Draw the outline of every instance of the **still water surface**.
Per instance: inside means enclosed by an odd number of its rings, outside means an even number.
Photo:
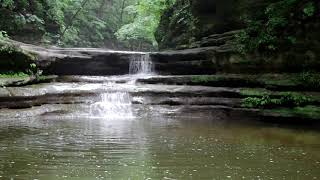
[[[320,133],[316,131],[283,128],[279,127],[256,123],[217,120],[201,112],[185,114],[172,107],[159,106],[145,107],[134,105],[131,110],[134,117],[112,118],[93,118],[82,116],[74,116],[59,114],[48,115],[35,118],[9,119],[0,120],[0,179],[82,179],[86,180],[95,179],[203,179],[301,179],[309,180],[320,178]]]

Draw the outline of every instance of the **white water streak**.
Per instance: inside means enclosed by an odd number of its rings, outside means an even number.
[[[90,113],[92,117],[102,118],[109,119],[113,119],[132,118],[133,116],[131,104],[131,97],[129,93],[125,92],[111,92],[109,93],[105,93],[101,94],[99,102],[97,102],[91,105],[90,109]]]
[[[114,119],[124,119],[133,118],[132,107],[132,98],[128,92],[110,92],[108,93],[104,93],[100,95],[100,100],[90,106],[90,116],[95,118]],[[133,55],[131,61],[130,60],[129,74],[133,77],[133,81],[128,81],[127,84],[131,84],[135,83],[137,77],[147,75],[152,75],[154,71],[154,66],[150,58],[149,54],[142,54],[140,55]],[[117,83],[113,82],[115,85]]]
[[[143,54],[145,55],[133,56],[130,62],[129,74],[153,74],[154,70],[154,66],[150,58],[150,55],[148,54]]]

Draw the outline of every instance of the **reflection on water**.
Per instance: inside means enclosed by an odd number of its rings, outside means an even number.
[[[193,116],[180,114],[172,107],[144,107],[136,105],[132,107],[132,113],[136,115],[134,119],[126,118],[112,120],[85,118],[65,118],[61,115],[55,116],[44,116],[40,118],[10,120],[0,124],[0,176],[4,179],[100,179],[213,179],[304,179],[308,180],[320,178],[319,132],[294,130],[255,124],[207,120],[195,112]]]

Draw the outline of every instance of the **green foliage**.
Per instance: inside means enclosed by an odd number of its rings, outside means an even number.
[[[271,95],[271,92],[265,89],[257,89],[247,88],[243,88],[242,90],[241,88],[240,94],[243,96],[252,96],[256,97],[259,96],[257,97],[267,96]]]
[[[186,32],[186,36],[188,36],[184,38],[188,39],[188,42],[185,42],[190,45],[190,44],[194,43],[195,39],[195,33],[196,35],[198,30],[196,24],[198,23],[198,19],[192,14],[192,11],[190,2],[183,7],[181,9],[179,12],[174,14],[171,18],[171,22],[170,27],[174,27],[178,25],[182,27],[185,27],[184,32]]]
[[[252,16],[243,17],[247,27],[236,36],[238,47],[238,51],[242,53],[252,52],[256,51],[265,52],[273,52],[278,50],[282,47],[286,47],[296,43],[300,36],[303,36],[303,33],[299,35],[300,30],[304,28],[304,25],[314,18],[316,18],[317,11],[320,11],[316,7],[316,2],[313,0],[282,0],[269,4],[265,9],[264,13],[256,13]]]
[[[313,16],[314,15],[316,11],[315,4],[312,2],[310,2],[306,4],[303,10],[304,14],[309,17]]]
[[[5,40],[9,38],[9,37],[6,31],[0,31],[0,40]]]
[[[0,60],[1,58],[0,65],[0,71],[3,75],[4,74],[10,73],[9,74],[15,73],[22,72],[29,74],[34,74],[34,72],[38,71],[36,67],[34,67],[34,65],[36,58],[33,54],[24,51],[20,48],[18,46],[12,45],[14,44],[3,42],[5,43],[0,43]]]
[[[42,74],[42,69],[41,71],[35,63],[31,63],[30,65],[29,63],[29,68],[27,69],[27,73],[31,75],[33,75],[37,77],[41,76]]]
[[[0,0],[0,30],[6,31],[13,39],[30,43],[36,42],[40,42],[44,44],[55,44],[68,47],[97,47],[120,48],[130,48],[128,43],[141,44],[145,44],[149,47],[156,44],[153,34],[158,24],[162,11],[171,4],[169,0],[119,0],[115,1],[105,0],[91,0],[87,1],[81,0],[10,0]]]
[[[8,73],[0,74],[0,78],[20,78],[29,77],[29,75],[23,72],[6,72]]]
[[[15,46],[11,44],[3,44],[5,45],[1,45],[0,48],[0,53],[5,53],[9,54],[9,55],[14,53],[18,51],[16,47],[17,46]]]
[[[174,0],[141,0],[137,4],[126,7],[126,12],[136,18],[134,18],[133,22],[127,24],[121,27],[115,34],[120,41],[129,42],[140,40],[143,42],[152,43],[153,46],[157,46],[157,42],[154,35],[157,28],[163,11],[174,3]]]
[[[219,77],[207,75],[200,75],[196,76],[192,76],[191,78],[191,82],[196,83],[209,83],[207,82],[218,80]]]
[[[244,107],[253,108],[263,107],[272,103],[271,100],[270,96],[264,96],[262,97],[249,97],[244,99],[242,103],[243,108]]]
[[[320,74],[316,73],[308,72],[303,72],[297,77],[297,81],[303,85],[304,87],[309,88],[316,89],[320,89]]]
[[[265,95],[261,97],[249,97],[244,99],[242,103],[243,108],[244,107],[253,108],[268,108],[277,106],[294,107],[307,105],[309,103],[313,102],[312,99],[306,96],[292,93],[285,93],[278,97],[273,97],[270,95]]]
[[[45,24],[51,22],[50,16],[47,16],[46,11],[51,8],[48,5],[47,1],[37,0],[28,1],[26,0],[2,0],[0,7],[0,29],[6,31],[11,36],[17,36],[21,35],[26,32],[31,33],[30,36],[25,36],[25,38],[31,38],[29,39],[36,38],[41,35],[48,29]]]
[[[2,0],[1,2],[3,7],[5,7],[11,9],[14,7],[14,1],[12,0]]]
[[[156,32],[156,37],[161,49],[165,49],[169,48],[176,49],[180,49],[193,48],[198,46],[196,41],[201,31],[205,31],[206,27],[203,29],[199,29],[199,18],[202,18],[194,13],[194,6],[191,0],[186,1],[178,0],[170,7],[165,10],[161,18],[161,22]]]

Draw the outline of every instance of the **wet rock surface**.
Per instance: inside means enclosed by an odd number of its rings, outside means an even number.
[[[245,74],[266,73],[301,72],[305,68],[300,64],[305,64],[312,69],[318,70],[319,65],[316,61],[309,62],[304,58],[300,58],[298,62],[292,63],[290,58],[284,58],[280,57],[272,60],[264,57],[246,56],[240,54],[234,48],[231,40],[237,31],[232,31],[221,34],[216,34],[205,37],[200,41],[196,43],[192,49],[174,50],[169,50],[157,52],[141,52],[115,51],[106,49],[92,48],[45,48],[13,41],[12,43],[19,47],[25,52],[33,55],[36,60],[35,62],[42,71],[47,75],[93,75],[97,76],[114,75],[124,75],[129,73],[130,62],[136,59],[147,57],[153,62],[154,70],[161,75],[210,75],[218,73],[232,73]],[[288,63],[290,66],[288,69]]]
[[[93,115],[110,111],[115,112],[119,110],[131,114],[131,110],[127,112],[129,106],[133,105],[139,109],[164,106],[172,109],[172,114],[182,115],[194,112],[199,113],[199,117],[204,118],[208,115],[211,119],[255,119],[261,121],[283,123],[319,124],[320,114],[319,108],[320,102],[319,86],[313,83],[307,83],[301,79],[300,74],[261,74],[264,70],[259,68],[262,64],[250,66],[241,56],[237,56],[233,49],[228,47],[228,42],[232,37],[234,33],[226,33],[219,35],[213,35],[200,42],[199,48],[149,53],[139,52],[111,51],[107,49],[85,48],[46,48],[15,42],[22,49],[37,56],[37,65],[47,74],[54,74],[58,75],[41,81],[21,80],[6,82],[6,87],[0,88],[0,108],[7,116],[23,114],[30,117],[35,110],[35,115],[48,114],[60,114]],[[264,106],[261,101],[281,104]],[[259,74],[249,73],[251,68],[255,70],[262,70]],[[207,42],[209,47],[205,48]],[[46,108],[40,111],[41,107]]]
[[[319,124],[319,120],[317,116],[308,116],[293,112],[286,113],[271,111],[267,109],[242,108],[243,98],[253,96],[249,93],[245,94],[242,87],[234,86],[218,87],[220,86],[200,86],[196,84],[190,84],[192,76],[148,76],[144,77],[124,76],[94,77],[96,76],[62,76],[54,79],[58,82],[45,83],[20,87],[14,87],[0,88],[0,110],[3,117],[28,116],[41,116],[42,114],[51,115],[65,113],[67,114],[88,115],[91,106],[101,100],[101,94],[123,93],[127,93],[133,106],[137,108],[136,110],[158,106],[165,106],[177,110],[173,113],[185,114],[192,113],[199,113],[199,117],[203,117],[213,113],[218,115],[214,117],[208,116],[213,119],[253,119],[266,122],[290,124],[308,124],[310,125]],[[234,78],[234,75],[229,76]]]

